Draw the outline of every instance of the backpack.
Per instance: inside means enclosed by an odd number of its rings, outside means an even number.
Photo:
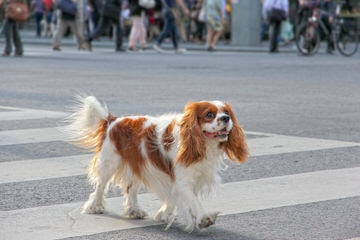
[[[139,6],[140,6],[144,8],[149,9],[154,8],[156,4],[155,0],[139,0]]]
[[[57,6],[57,8],[59,8],[61,12],[72,16],[76,16],[77,12],[77,5],[71,0],[60,0]]]

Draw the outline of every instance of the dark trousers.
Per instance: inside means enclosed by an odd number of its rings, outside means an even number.
[[[276,52],[278,49],[278,39],[280,31],[281,25],[281,21],[271,21],[270,24],[270,52]]]
[[[123,36],[122,29],[120,25],[120,21],[115,19],[110,18],[103,16],[102,15],[94,31],[95,32],[90,33],[87,38],[87,41],[91,42],[94,39],[101,36],[104,32],[110,25],[110,24],[114,24],[116,28],[116,50],[120,50],[122,47],[122,40]]]
[[[329,34],[326,36],[327,46],[327,50],[329,51],[333,51],[335,46],[334,47],[334,43],[332,37],[332,25],[329,20],[329,17],[328,16],[324,16],[322,19],[325,26],[328,31]]]
[[[161,44],[165,38],[169,35],[171,36],[172,42],[175,49],[179,48],[178,47],[177,38],[177,32],[175,23],[175,19],[171,11],[166,11],[164,15],[164,19],[165,23],[162,31],[157,41],[157,45],[161,45]]]
[[[15,54],[22,55],[23,53],[23,48],[21,40],[19,33],[18,27],[18,23],[15,21],[11,19],[7,18],[6,20],[5,18],[5,23],[3,27],[3,33],[4,31],[6,41],[5,42],[5,46],[4,53],[10,54],[12,52],[12,48],[11,37],[15,46]]]
[[[34,16],[35,17],[36,25],[36,33],[37,37],[40,37],[41,35],[41,21],[43,17],[43,13],[39,12],[36,12]]]

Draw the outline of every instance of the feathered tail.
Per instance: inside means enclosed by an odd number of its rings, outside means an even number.
[[[94,158],[90,163],[88,171],[89,180],[93,183],[97,175],[96,168],[95,168],[98,155],[102,148],[103,142],[105,138],[109,122],[112,117],[109,113],[107,107],[101,103],[93,96],[82,97],[78,96],[75,104],[71,109],[73,113],[65,120],[69,124],[61,129],[65,134],[68,142],[89,150],[94,152],[95,154]]]

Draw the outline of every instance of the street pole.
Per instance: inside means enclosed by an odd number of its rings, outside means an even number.
[[[232,5],[232,11],[231,44],[238,46],[259,46],[261,42],[260,36],[261,26],[261,4],[259,0],[235,0]]]

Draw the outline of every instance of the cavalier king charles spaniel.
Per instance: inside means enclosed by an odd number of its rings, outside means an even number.
[[[83,207],[82,213],[92,214],[104,212],[104,195],[110,182],[121,187],[124,195],[124,217],[142,219],[148,214],[139,207],[137,197],[139,189],[143,184],[148,189],[156,194],[163,204],[154,217],[155,220],[167,223],[167,229],[176,218],[183,225],[185,230],[190,232],[196,229],[203,229],[215,223],[218,212],[207,212],[203,207],[200,200],[201,196],[210,192],[221,182],[218,173],[224,163],[225,155],[234,162],[243,162],[249,157],[244,133],[235,116],[230,105],[220,101],[212,101],[192,102],[186,105],[183,113],[157,116],[139,116],[115,117],[108,112],[107,107],[102,104],[93,96],[79,97],[73,113],[69,118],[70,124],[65,127],[70,141],[93,151],[94,155],[88,169],[88,178],[90,183],[94,185],[95,189]]]

